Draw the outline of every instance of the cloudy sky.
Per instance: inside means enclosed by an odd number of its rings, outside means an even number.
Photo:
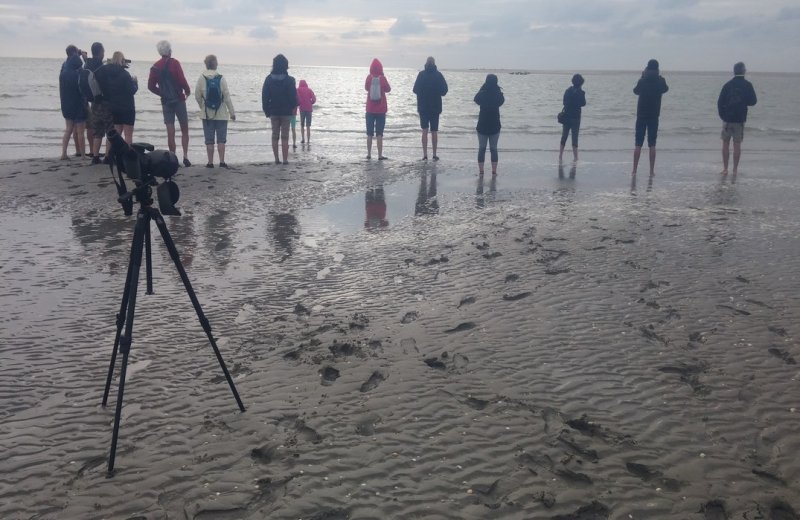
[[[744,60],[751,71],[800,72],[800,0],[487,0],[176,0],[62,1],[50,0],[0,1],[0,56],[64,57],[64,47],[70,42],[87,49],[93,41],[102,41],[108,51],[121,50],[131,59],[149,61],[157,59],[155,43],[163,38],[171,41],[176,59],[198,62],[208,53],[216,53],[226,63],[269,64],[276,53],[285,53],[293,65],[363,66],[377,55],[387,67],[420,67],[427,55],[434,55],[442,68],[486,68],[567,70],[640,69],[651,56],[659,59],[664,70],[729,70],[734,61]]]

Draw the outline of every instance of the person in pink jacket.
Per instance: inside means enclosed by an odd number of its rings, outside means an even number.
[[[379,161],[387,158],[382,154],[383,144],[383,135],[387,110],[387,104],[386,93],[390,92],[391,88],[387,80],[383,74],[383,66],[377,58],[372,61],[370,68],[370,72],[365,81],[365,90],[367,91],[366,112],[367,144],[368,152],[367,159],[371,159],[371,153],[373,136],[377,136],[377,148]]]
[[[313,106],[316,102],[316,98],[313,90],[309,88],[307,82],[302,78],[297,89],[297,96],[300,114],[301,130],[301,144],[307,142],[310,146],[310,129],[312,117]]]

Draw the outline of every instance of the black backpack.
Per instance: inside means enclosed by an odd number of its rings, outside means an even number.
[[[166,58],[163,68],[159,69],[153,68],[158,73],[158,82],[162,104],[171,104],[180,101],[180,96],[176,82],[169,70],[168,64],[171,58]]]

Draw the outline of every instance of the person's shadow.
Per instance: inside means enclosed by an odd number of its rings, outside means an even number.
[[[428,215],[437,215],[439,212],[439,207],[437,193],[437,186],[436,171],[431,172],[430,181],[428,181],[428,173],[423,171],[420,178],[420,184],[417,198],[415,206],[415,216]]]
[[[206,230],[206,239],[212,252],[211,254],[218,260],[219,267],[223,270],[230,262],[233,254],[234,244],[230,220],[231,212],[223,209],[221,209],[208,217],[205,224]]]
[[[368,189],[365,195],[365,209],[366,215],[364,225],[367,230],[377,230],[388,227],[389,223],[386,219],[387,208],[384,190],[382,184]]]

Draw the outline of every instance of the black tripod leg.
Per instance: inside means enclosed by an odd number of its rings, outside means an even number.
[[[166,226],[162,216],[158,210],[150,208],[151,218],[155,221],[164,241],[170,255],[177,269],[196,312],[202,327],[208,338],[240,410],[244,412],[245,408],[237,391],[231,376],[222,357],[212,333],[210,324],[203,312],[200,304],[193,289],[180,259],[179,254]]]
[[[128,359],[132,342],[132,334],[140,268],[145,238],[145,229],[150,227],[150,214],[140,210],[138,215],[132,244],[129,275],[129,298],[125,323],[125,332],[120,338],[120,351],[123,357],[121,364],[119,384],[115,414],[111,448],[109,457],[108,468],[109,473],[113,472],[121,415]]]
[[[125,321],[125,317],[129,299],[131,273],[133,269],[133,263],[135,242],[132,241],[131,250],[122,300],[119,312],[116,317],[116,332],[114,345],[108,371],[107,378],[102,401],[102,406],[106,407],[115,365],[122,331]]]
[[[145,229],[145,251],[146,273],[146,295],[153,295],[152,265],[151,246],[151,231],[149,221],[147,226]]]

